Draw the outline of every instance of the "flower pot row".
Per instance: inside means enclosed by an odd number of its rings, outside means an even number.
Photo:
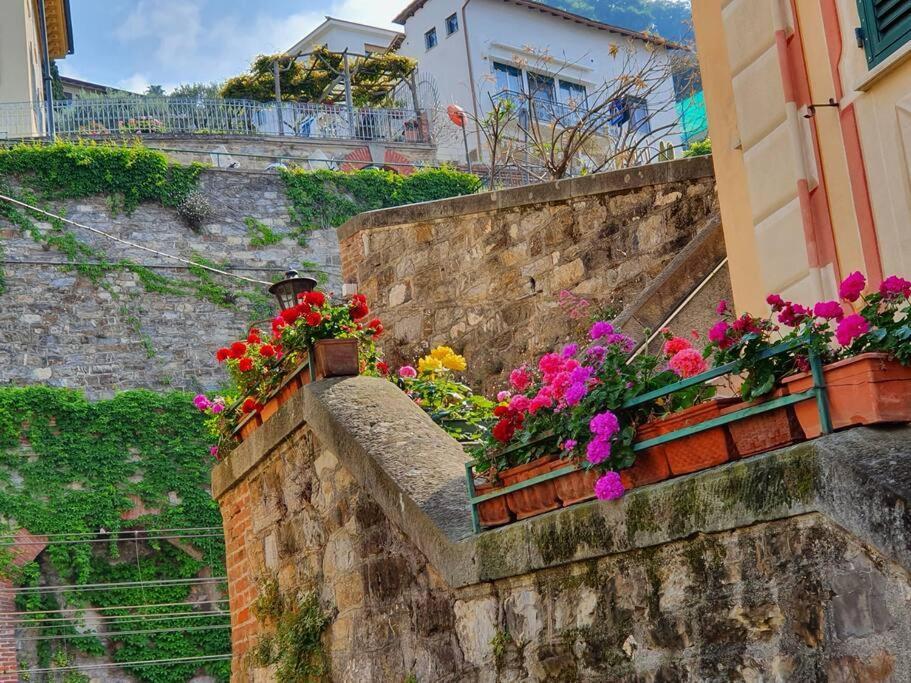
[[[819,436],[822,432],[816,400],[809,399],[792,405],[780,407],[644,449],[638,453],[635,464],[619,473],[627,490],[716,466],[734,459],[755,455]],[[911,422],[911,367],[906,367],[882,353],[868,353],[834,363],[823,368],[832,423],[835,430],[864,425]],[[497,526],[593,498],[593,485],[598,476],[596,472],[581,470],[478,504],[481,526]],[[637,442],[645,441],[757,405],[762,402],[743,403],[738,399],[715,399],[643,424],[637,431]],[[566,466],[570,462],[551,455],[504,471],[499,474],[504,486],[508,486]],[[809,372],[786,378],[770,398],[804,392],[814,385]],[[495,490],[494,485],[477,486],[478,495]]]
[[[238,425],[235,431],[236,438],[240,441],[246,440],[253,432],[267,420],[304,385],[327,378],[359,375],[358,354],[358,343],[356,339],[326,339],[315,342],[308,355],[301,363],[284,377],[280,386],[270,394],[262,408],[247,415]]]

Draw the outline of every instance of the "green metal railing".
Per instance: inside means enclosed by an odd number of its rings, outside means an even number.
[[[822,361],[806,339],[797,339],[775,345],[757,355],[757,361],[792,352],[806,346],[814,386],[805,391],[769,400],[693,425],[632,444],[633,451],[637,452],[750,417],[811,399],[815,400],[820,419],[821,432],[826,435],[833,430],[825,385]],[[584,469],[578,463],[570,463],[556,470],[477,496],[474,480],[475,476],[472,462],[466,462],[466,480],[474,532],[479,533],[481,528],[478,510],[478,504]],[[728,374],[739,372],[742,368],[740,361],[734,361],[665,387],[648,392],[627,401],[621,406],[621,410],[638,407],[679,391],[698,385]],[[528,447],[530,443],[505,450],[504,453]]]

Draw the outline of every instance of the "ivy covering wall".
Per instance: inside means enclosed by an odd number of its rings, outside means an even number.
[[[121,528],[158,529],[221,527],[220,513],[206,488],[210,472],[206,435],[199,412],[191,405],[191,396],[184,393],[158,394],[146,391],[128,391],[106,401],[89,402],[77,391],[43,387],[0,388],[0,514],[14,529],[23,528],[37,534],[118,532]],[[208,566],[212,576],[224,576],[224,541],[217,530],[211,538],[199,538],[180,542],[193,547],[198,559],[169,543],[148,541],[137,555],[132,543],[81,543],[49,546],[43,554],[62,584],[88,584],[193,578]],[[214,625],[216,619],[193,619],[191,631],[186,620],[176,619],[139,620],[115,629],[141,632],[107,639],[112,661],[122,662],[225,654],[231,651],[228,629],[201,630],[194,627]],[[63,591],[64,605],[52,594],[25,591],[18,600],[20,610],[38,611],[78,606],[93,607],[185,602],[191,595],[189,585],[136,587],[123,590]],[[29,631],[29,635],[67,635],[72,638],[39,641],[38,660],[19,663],[26,667],[64,665],[77,654],[102,655],[106,651],[101,639],[77,637],[73,622],[48,621],[45,628]],[[193,663],[148,667],[124,667],[140,680],[155,683],[186,683],[201,664]],[[147,510],[160,510],[130,522],[121,521],[121,515],[135,507],[131,495],[139,498]],[[26,586],[38,584],[40,571],[35,563],[26,566],[17,579]],[[224,682],[229,678],[228,662],[203,663],[208,672]],[[180,612],[180,607],[144,608],[144,614]],[[145,634],[141,631],[164,629],[170,633]]]

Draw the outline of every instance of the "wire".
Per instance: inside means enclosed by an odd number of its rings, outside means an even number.
[[[168,258],[221,275],[234,278],[255,284],[271,286],[273,283],[245,277],[177,256],[163,252],[128,241],[93,227],[82,224],[46,211],[7,196],[0,194],[0,200],[6,201],[10,203],[46,216],[83,229],[134,248]]]
[[[160,587],[203,584],[224,581],[228,580],[226,576],[217,577],[203,577],[179,579],[171,579],[144,581],[134,581],[86,584],[50,585],[4,589],[0,589],[0,595],[22,592],[54,592],[58,590],[69,590],[74,591],[103,589],[108,590],[124,588],[130,588],[138,586]]]
[[[147,634],[174,633],[175,629],[148,629],[146,630],[133,630],[102,633],[71,634],[49,635],[19,638],[16,639],[17,642],[26,642],[48,640],[66,640],[88,638],[105,638],[128,635]],[[195,631],[213,630],[230,629],[231,624],[219,624],[217,625],[184,627],[180,628],[180,633]]]
[[[152,529],[122,529],[107,531],[65,532],[40,533],[28,532],[30,535],[50,538],[57,536],[92,536],[104,533],[114,534],[119,533],[160,533],[180,531],[200,531],[223,530],[222,526],[209,526],[207,527],[194,527],[174,528]],[[7,538],[14,540],[19,537],[15,534],[0,535],[0,540]]]
[[[59,667],[32,669],[22,669],[11,671],[0,670],[0,675],[44,673],[67,671],[75,671],[95,669],[102,669],[138,666],[155,665],[174,663],[213,661],[226,661],[232,658],[231,653],[221,655],[214,655],[178,658],[125,662]]]
[[[70,266],[74,264],[70,261],[54,260],[47,260],[5,259],[0,262],[5,265],[53,266]],[[269,266],[255,267],[251,266],[225,265],[223,270],[233,271],[270,272],[283,273],[287,271],[287,267]],[[191,266],[164,264],[139,263],[138,266],[149,269],[172,270],[190,270]],[[340,269],[337,265],[325,263],[327,264],[313,264],[313,268],[324,269]],[[80,261],[80,265],[91,266],[101,266],[106,264],[100,262]]]
[[[104,607],[75,607],[50,610],[40,610],[9,612],[0,612],[0,617],[9,616],[22,616],[34,614],[44,614],[74,612],[83,612],[87,610],[135,609],[161,607],[188,606],[205,605],[228,602],[228,599],[218,599],[195,602],[185,602],[153,603],[134,605],[116,605]],[[110,616],[132,616],[128,614],[124,615],[107,615]]]
[[[174,612],[143,614],[103,615],[94,617],[93,621],[107,626],[131,623],[138,621],[163,621],[197,619],[216,619],[230,616],[230,612],[223,610],[213,610],[208,612]],[[78,621],[78,617],[56,617],[50,618],[30,617],[24,620],[12,620],[0,621],[0,626],[22,628],[47,628],[60,627],[66,625],[61,623],[56,626],[46,624],[53,622],[68,622],[77,625],[85,625]],[[228,603],[224,601],[215,601],[207,604]]]
[[[39,545],[43,546],[50,545],[70,545],[90,543],[109,543],[119,541],[125,541],[127,542],[137,540],[147,541],[152,540],[163,540],[209,538],[223,538],[223,533],[216,534],[198,534],[186,535],[172,534],[160,536],[143,536],[135,538],[131,537],[115,539],[111,538],[105,539],[85,539],[52,541],[28,541],[0,543],[0,548],[7,547],[34,546]]]

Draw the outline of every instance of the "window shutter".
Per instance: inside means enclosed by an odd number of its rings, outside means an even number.
[[[911,39],[911,0],[857,0],[859,12],[864,33],[864,43],[868,65],[872,67],[880,63]]]

